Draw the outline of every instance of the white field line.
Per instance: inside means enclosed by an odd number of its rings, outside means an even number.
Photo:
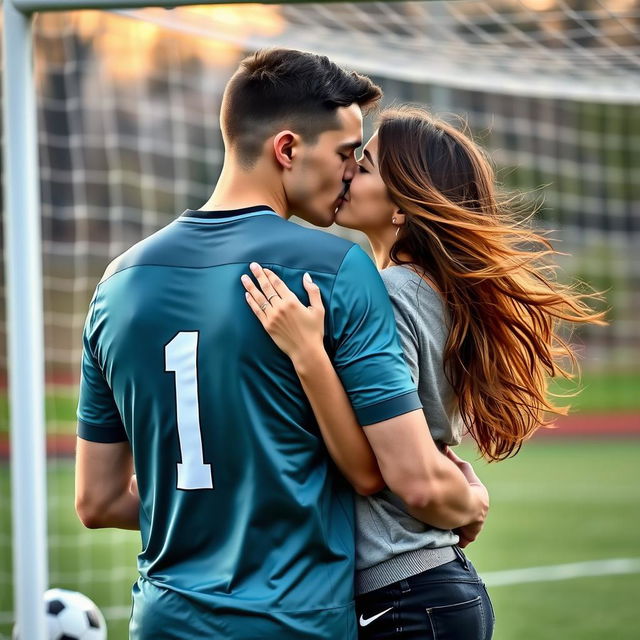
[[[556,581],[584,577],[640,573],[640,558],[623,558],[621,559],[614,559],[567,564],[527,568],[511,570],[488,572],[482,573],[482,578],[487,585],[492,587],[539,582]]]
[[[569,564],[538,567],[492,572],[485,572],[482,577],[487,586],[493,587],[538,582],[555,581],[576,578],[640,573],[640,558],[622,558]],[[131,612],[130,606],[103,607],[103,613],[107,619],[128,619]],[[0,612],[0,624],[10,624],[13,620],[13,612]]]

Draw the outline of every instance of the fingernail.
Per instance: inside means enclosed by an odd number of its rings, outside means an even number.
[[[250,268],[253,270],[256,270],[260,268],[260,265],[257,263],[253,262],[250,264]]]
[[[307,272],[306,271],[303,277],[304,280],[309,283],[312,283],[312,279],[309,273]]]
[[[244,273],[241,277],[241,280],[244,282],[250,282],[250,278],[246,275]]]

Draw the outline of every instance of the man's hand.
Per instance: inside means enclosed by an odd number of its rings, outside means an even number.
[[[446,446],[444,450],[445,455],[460,469],[470,485],[483,485],[475,472],[471,464],[457,456],[450,447]]]
[[[478,522],[472,523],[464,527],[459,528],[453,531],[459,536],[458,547],[465,549],[471,542],[475,541],[484,525],[484,520]]]
[[[457,456],[449,447],[446,447],[445,453],[456,465],[460,469],[474,491],[477,492],[484,507],[482,517],[478,520],[456,529],[455,530],[460,539],[458,545],[460,548],[464,548],[477,539],[485,523],[490,503],[488,491],[476,474],[471,464]]]

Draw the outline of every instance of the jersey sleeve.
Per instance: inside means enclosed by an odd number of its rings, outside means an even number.
[[[92,301],[83,332],[83,346],[79,400],[77,412],[78,423],[77,434],[80,438],[90,441],[102,443],[112,443],[125,441],[128,439],[111,390],[95,357],[91,344],[94,315],[94,301]]]
[[[361,426],[374,424],[422,407],[402,353],[398,339],[393,311],[385,286],[374,264],[362,249],[355,244],[347,253],[336,276],[329,304],[329,322],[333,361]]]

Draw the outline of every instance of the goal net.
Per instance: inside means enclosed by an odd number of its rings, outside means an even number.
[[[440,114],[460,114],[493,157],[503,183],[544,201],[535,223],[553,232],[557,248],[570,255],[562,258],[563,278],[579,278],[608,293],[612,325],[580,331],[585,374],[595,376],[590,396],[625,392],[597,385],[598,373],[637,374],[640,351],[640,186],[632,174],[633,156],[640,147],[640,48],[640,4],[635,0],[464,0],[424,2],[213,6],[40,14],[34,24],[42,207],[48,442],[48,524],[51,585],[79,590],[93,598],[106,614],[112,638],[125,637],[138,542],[137,533],[83,530],[74,515],[72,453],[82,328],[92,290],[111,259],[188,208],[199,208],[207,199],[220,169],[223,152],[218,127],[218,110],[224,84],[243,55],[261,47],[279,45],[315,51],[373,77],[385,90],[385,103],[420,102]],[[0,638],[9,636],[13,618],[8,464],[4,287],[0,291],[0,496]],[[631,406],[636,397],[619,399]]]

